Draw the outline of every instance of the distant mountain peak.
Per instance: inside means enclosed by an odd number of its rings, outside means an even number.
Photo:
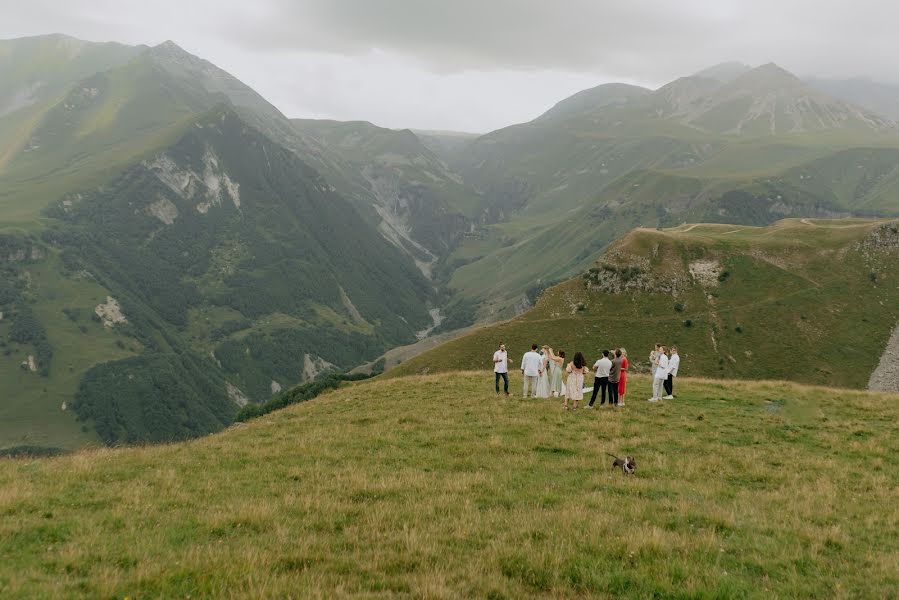
[[[747,72],[751,70],[751,67],[743,63],[735,61],[730,61],[717,64],[702,70],[693,74],[693,77],[708,79],[712,79],[723,83],[727,83],[737,78]]]
[[[186,59],[197,60],[202,60],[185,50],[173,41],[171,40],[167,40],[159,44],[150,48],[150,54],[154,56],[165,58],[182,60]]]
[[[630,103],[651,93],[649,89],[634,85],[622,83],[613,82],[599,85],[579,92],[559,102],[549,110],[539,117],[538,120],[559,117],[564,117],[600,109],[609,105]]]
[[[732,82],[735,86],[756,88],[761,87],[804,87],[805,85],[799,78],[790,72],[773,62],[769,62],[747,71]]]
[[[163,42],[153,47],[153,48],[158,50],[173,51],[184,51],[181,47],[172,40],[167,40]]]

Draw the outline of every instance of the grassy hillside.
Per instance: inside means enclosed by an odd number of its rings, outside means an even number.
[[[517,361],[531,343],[549,344],[569,352],[580,350],[593,360],[603,348],[625,346],[642,369],[655,341],[680,346],[685,374],[759,379],[774,378],[857,388],[865,387],[899,318],[899,284],[896,267],[899,256],[899,225],[895,222],[854,220],[830,221],[786,220],[765,228],[723,225],[690,225],[662,231],[639,228],[609,247],[590,271],[546,291],[534,309],[511,321],[485,326],[407,361],[390,373],[398,375],[483,367],[500,339],[506,342]]]
[[[801,387],[794,384],[685,380],[678,400],[655,406],[640,401],[618,410],[563,412],[556,400],[494,399],[489,371],[369,382],[344,389],[207,438],[171,446],[84,452],[56,459],[0,461],[0,594],[5,598],[64,597],[74,598],[369,597],[487,598],[564,597],[814,598],[889,597],[899,585],[896,490],[899,449],[892,427],[899,417],[894,396]],[[606,451],[636,456],[639,470],[631,478],[610,470]]]

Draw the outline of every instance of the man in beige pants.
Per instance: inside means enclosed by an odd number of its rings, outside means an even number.
[[[536,395],[537,382],[538,378],[543,372],[544,359],[537,351],[538,346],[533,344],[531,350],[523,355],[521,366],[524,381],[523,386],[523,397],[528,398],[529,390]]]

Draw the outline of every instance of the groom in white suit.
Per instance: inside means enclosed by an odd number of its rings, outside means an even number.
[[[521,365],[521,370],[523,374],[523,397],[528,398],[529,388],[532,393],[536,394],[537,380],[543,371],[544,359],[537,351],[538,346],[533,344],[530,351],[523,355]]]

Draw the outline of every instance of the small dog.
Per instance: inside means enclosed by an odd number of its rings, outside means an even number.
[[[636,467],[636,462],[634,458],[630,456],[627,456],[623,459],[609,453],[605,453],[607,454],[615,459],[612,464],[613,469],[621,468],[623,474],[631,474],[635,473]]]

